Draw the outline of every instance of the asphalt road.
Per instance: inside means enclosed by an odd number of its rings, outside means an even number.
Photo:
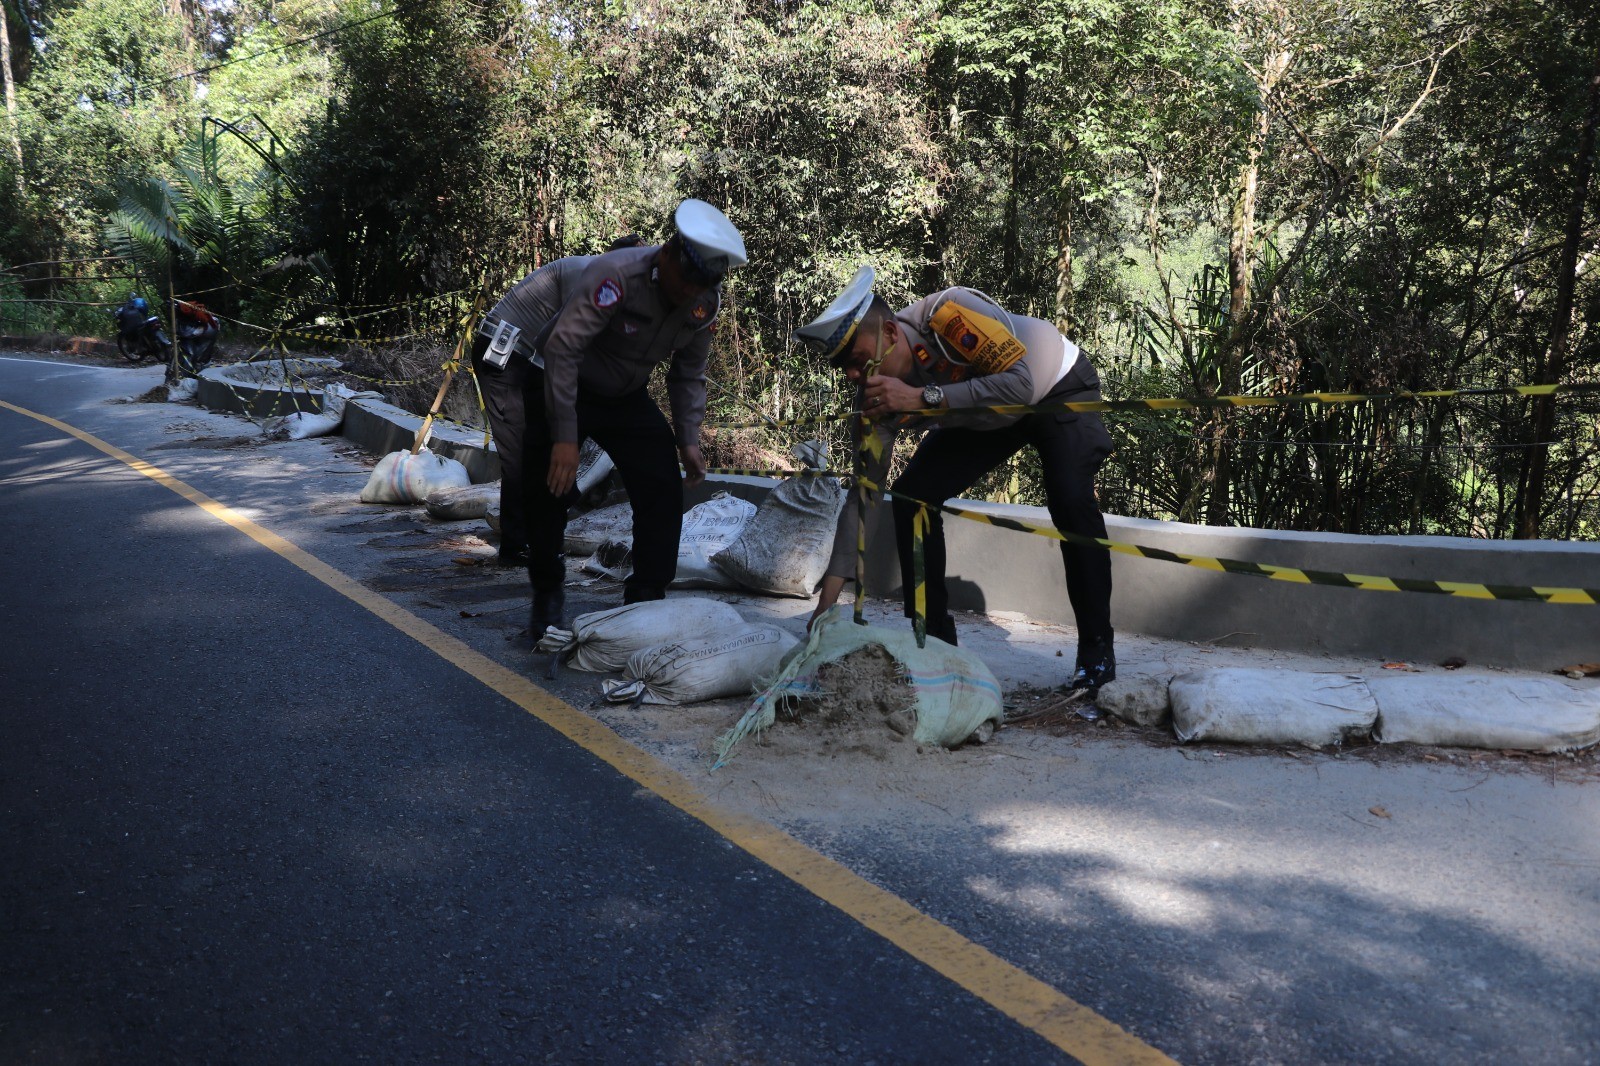
[[[0,407],[0,614],[10,626],[0,652],[0,1062],[199,1061],[912,1062],[1065,1062],[1048,1042],[630,780],[430,650],[189,502],[59,430]],[[772,813],[792,834],[1176,1059],[1193,1063],[1600,1063],[1599,782],[1541,766],[1538,775],[1480,772],[1476,764],[1256,758],[1115,743],[1074,745],[1007,729],[993,758],[1055,768],[1061,787],[1049,806],[992,804],[976,819],[883,820],[827,802]],[[156,383],[160,371],[84,368],[0,358],[0,399],[65,420],[169,471],[509,668],[526,673],[516,581],[451,565],[435,531],[409,513],[352,506],[367,468],[336,441],[262,447],[249,423],[175,406],[115,403]],[[580,707],[593,699],[593,677],[565,675],[552,688]],[[1378,802],[1396,813],[1381,824],[1366,811]]]
[[[400,633],[150,480],[37,422],[0,409],[0,508],[6,514],[0,604],[9,632],[0,649],[6,708],[0,782],[5,947],[0,967],[0,1062],[40,1062],[1014,1062],[1061,1060],[1046,1043],[618,774]],[[1,397],[46,413],[72,407],[73,373],[0,391]]]

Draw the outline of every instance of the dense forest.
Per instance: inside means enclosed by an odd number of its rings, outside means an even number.
[[[1053,319],[1093,357],[1113,398],[1477,389],[1450,397],[1108,416],[1119,444],[1101,485],[1107,511],[1196,522],[1372,533],[1593,539],[1600,527],[1600,394],[1506,396],[1506,386],[1600,381],[1595,144],[1600,115],[1600,5],[1576,0],[840,0],[2,0],[6,116],[0,162],[0,329],[107,333],[106,307],[131,289],[192,295],[263,334],[296,324],[364,336],[432,330],[448,349],[464,306],[557,256],[595,251],[624,231],[659,239],[678,200],[696,195],[721,206],[745,234],[752,265],[729,280],[713,363],[713,412],[798,417],[849,404],[838,383],[789,339],[862,262],[873,262],[892,301],[957,283],[987,291],[1013,310]],[[1036,502],[1026,459],[983,487],[994,498]]]

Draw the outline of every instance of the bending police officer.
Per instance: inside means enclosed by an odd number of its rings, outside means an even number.
[[[856,384],[865,384],[865,408],[880,446],[866,476],[883,485],[897,432],[918,420],[895,416],[912,410],[981,408],[996,405],[1036,405],[1100,399],[1098,375],[1083,354],[1048,321],[1010,314],[974,289],[952,287],[895,312],[872,291],[874,272],[865,266],[824,313],[795,333]],[[1099,414],[1061,410],[1016,416],[974,410],[937,419],[892,487],[894,523],[908,617],[912,615],[913,521],[920,501],[930,506],[930,526],[923,545],[928,631],[954,645],[957,633],[949,613],[942,514],[932,509],[966,490],[1021,449],[1032,447],[1042,463],[1047,504],[1053,522],[1063,531],[1104,539],[1106,528],[1095,497],[1094,478],[1113,446]],[[1111,569],[1108,551],[1062,543],[1061,549],[1079,640],[1072,687],[1094,690],[1115,677],[1114,634],[1110,621]],[[818,614],[832,605],[854,570],[856,508],[845,507],[821,590]]]
[[[532,371],[542,362],[532,344],[542,329],[575,291],[574,283],[595,257],[586,255],[556,259],[528,275],[506,292],[479,324],[470,356],[501,465],[501,509],[498,565],[525,566],[527,561],[526,486],[522,461],[527,424],[523,393]],[[643,239],[630,234],[613,242],[609,250],[642,246]]]
[[[684,479],[679,470],[680,459],[690,486],[704,480],[705,464],[699,445],[712,326],[720,307],[720,285],[725,273],[747,262],[742,238],[729,220],[712,205],[691,198],[675,211],[676,232],[664,245],[623,249],[596,257],[575,280],[572,294],[534,342],[543,364],[530,374],[523,391],[528,430],[524,441],[523,470],[546,470],[544,482],[527,486],[528,569],[533,593],[529,632],[535,643],[548,626],[561,623],[564,607],[562,545],[582,438],[591,436],[611,457],[628,493],[633,512],[633,571],[624,583],[624,603],[663,598],[675,574],[682,520]],[[663,363],[672,424],[646,392],[650,374]]]

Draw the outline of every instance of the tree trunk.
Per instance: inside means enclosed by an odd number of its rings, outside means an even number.
[[[16,191],[19,198],[24,194],[24,159],[20,136],[9,27],[9,7],[0,3],[0,66],[3,70],[4,96],[8,120],[10,140],[14,158]]]
[[[1242,387],[1243,347],[1252,315],[1251,287],[1260,160],[1264,152],[1270,130],[1269,104],[1277,84],[1288,68],[1291,56],[1287,49],[1278,48],[1268,52],[1257,82],[1258,110],[1234,188],[1231,208],[1228,261],[1229,301],[1225,336],[1220,347],[1219,388],[1222,395],[1237,395]],[[1227,521],[1232,484],[1231,457],[1226,442],[1234,419],[1232,410],[1216,409],[1210,421],[1211,459],[1214,469],[1207,511],[1207,524],[1224,525]]]
[[[1011,141],[1008,188],[1004,213],[1002,244],[1004,286],[1008,292],[1016,290],[1021,259],[1019,216],[1019,206],[1026,153],[1024,123],[1028,90],[1028,72],[1024,67],[1013,74],[1010,85],[1011,93],[1010,109]]]
[[[1057,191],[1055,216],[1057,251],[1055,259],[1055,324],[1062,333],[1070,338],[1077,332],[1074,311],[1073,249],[1072,238],[1074,184],[1064,163],[1063,172]]]
[[[1570,344],[1579,249],[1582,237],[1586,202],[1592,174],[1597,125],[1600,121],[1600,59],[1589,80],[1585,119],[1580,132],[1574,168],[1570,202],[1557,277],[1557,289],[1550,340],[1536,384],[1557,384],[1564,374]],[[1514,539],[1537,539],[1549,461],[1549,443],[1555,427],[1555,398],[1542,397],[1533,402],[1533,444],[1529,454],[1527,471],[1517,503],[1517,520]]]

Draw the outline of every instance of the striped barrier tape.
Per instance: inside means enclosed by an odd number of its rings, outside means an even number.
[[[349,337],[330,334],[314,333],[309,331],[283,327],[266,327],[218,315],[217,317],[232,324],[274,336],[287,336],[326,343],[350,345],[363,345],[386,344],[427,335],[435,331],[423,331],[380,337]]]
[[[787,428],[821,426],[848,419],[854,416],[854,411],[830,415],[814,416],[798,419],[764,419],[759,421],[741,422],[708,422],[703,424],[703,429],[736,430],[759,428]]]
[[[1079,401],[1034,405],[991,405],[956,408],[918,409],[897,413],[901,416],[937,418],[954,414],[985,413],[1008,415],[1070,411],[1083,412],[1120,413],[1221,408],[1243,408],[1322,404],[1326,405],[1468,397],[1514,396],[1533,397],[1600,393],[1600,381],[1556,384],[1406,391],[1387,393],[1309,393],[1272,396],[1227,396],[1191,398],[1180,397],[1118,400]],[[847,420],[854,417],[855,411],[797,419],[736,423],[706,423],[704,429],[737,429],[812,426]]]
[[[342,324],[379,316],[411,308],[420,308],[450,301],[463,294],[473,290],[463,289],[396,305],[359,305],[378,309],[351,315],[337,315],[337,323]]]
[[[925,648],[927,636],[927,617],[925,539],[929,530],[930,517],[927,507],[919,507],[913,519],[913,631],[918,648]],[[864,584],[858,584],[857,588],[864,588]],[[865,598],[858,595],[857,599]]]
[[[781,479],[794,477],[807,478],[832,477],[844,479],[852,476],[850,472],[820,469],[787,470],[771,468],[728,468],[708,468],[705,473],[729,476],[739,476],[773,478]]]
[[[1065,532],[1052,527],[982,513],[946,504],[936,505],[888,491],[883,495],[988,525],[1039,535],[1086,547],[1094,547],[1153,560],[1178,563],[1214,571],[1295,583],[1375,591],[1399,591],[1448,595],[1459,598],[1588,605],[1600,605],[1600,589],[1545,586],[1523,586],[1376,576],[1315,570],[1196,555]],[[871,491],[881,491],[878,486],[866,482]]]

